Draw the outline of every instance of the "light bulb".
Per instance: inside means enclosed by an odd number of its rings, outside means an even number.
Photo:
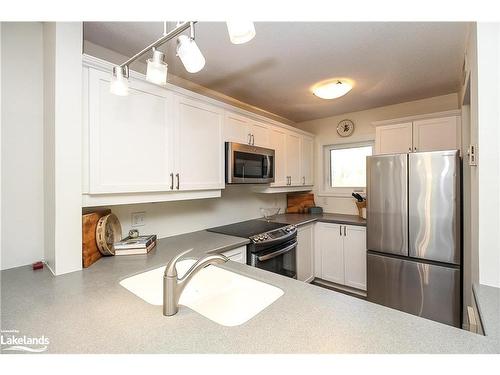
[[[127,67],[123,68],[119,66],[113,68],[111,81],[110,86],[110,92],[116,95],[123,96],[128,96],[128,80],[124,73],[124,69],[127,70],[129,69]]]
[[[234,44],[242,44],[247,42],[254,38],[256,34],[255,30],[254,23],[250,21],[228,21],[226,22],[230,40]]]
[[[352,83],[345,80],[333,79],[327,81],[321,82],[315,85],[312,89],[313,94],[318,97],[324,99],[334,99],[342,96],[348,93],[352,88]]]
[[[195,41],[189,37],[185,35],[181,35],[178,39],[177,54],[181,60],[186,70],[191,73],[195,73],[200,71],[205,65],[205,59],[197,45]]]
[[[168,65],[164,61],[164,54],[160,51],[155,49],[153,52],[153,57],[147,60],[147,68],[146,79],[151,82],[161,85],[165,85],[167,81],[167,71]]]

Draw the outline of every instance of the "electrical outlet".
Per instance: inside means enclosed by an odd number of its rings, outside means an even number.
[[[144,212],[137,212],[131,214],[131,226],[134,227],[144,226],[146,223],[146,213]]]

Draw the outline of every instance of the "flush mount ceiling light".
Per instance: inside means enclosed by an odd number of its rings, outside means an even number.
[[[162,85],[166,84],[167,78],[167,73],[168,65],[164,61],[164,53],[156,49],[153,49],[153,57],[147,60],[147,69],[146,78],[147,80],[156,84]]]
[[[152,58],[147,60],[147,70],[146,79],[151,82],[164,85],[167,80],[167,65],[164,59],[164,54],[156,49],[161,45],[177,37],[177,55],[181,60],[184,66],[188,72],[193,73],[199,72],[205,65],[205,59],[195,41],[195,32],[194,25],[197,21],[187,21],[178,24],[173,30],[167,33],[167,22],[164,22],[164,29],[163,36],[136,54],[120,65],[113,68],[110,90],[113,94],[124,96],[128,94],[129,65],[148,52],[152,50],[153,54]],[[231,41],[235,44],[239,44],[244,43],[252,39],[255,35],[255,29],[252,22],[228,22],[227,25]],[[180,35],[189,28],[190,30],[190,35]]]
[[[254,23],[250,21],[228,21],[226,22],[230,40],[234,44],[242,44],[247,42],[253,39],[256,34],[255,30]]]
[[[352,89],[353,85],[351,81],[344,79],[333,79],[321,82],[320,82],[313,86],[312,91],[314,95],[320,98],[325,99],[333,99],[338,98],[345,95]]]

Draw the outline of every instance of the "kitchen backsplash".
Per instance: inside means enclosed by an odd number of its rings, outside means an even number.
[[[232,185],[223,190],[221,198],[155,203],[115,206],[108,207],[119,218],[124,237],[131,228],[138,229],[141,234],[157,234],[161,238],[201,230],[212,227],[262,217],[260,207],[280,207],[283,213],[286,207],[286,194],[259,194],[252,191],[250,186]],[[144,225],[132,227],[132,213],[145,212]]]

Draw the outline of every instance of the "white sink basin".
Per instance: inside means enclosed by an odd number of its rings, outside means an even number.
[[[244,323],[256,315],[283,295],[284,293],[281,289],[218,267],[210,265],[201,270],[193,277],[184,290],[180,298],[179,304],[186,306],[215,322],[225,326],[236,326]],[[121,281],[121,285],[148,303],[155,305],[163,305],[163,276],[165,267],[161,267],[128,278]],[[188,259],[178,262],[176,266],[179,278],[183,276],[195,260]]]

